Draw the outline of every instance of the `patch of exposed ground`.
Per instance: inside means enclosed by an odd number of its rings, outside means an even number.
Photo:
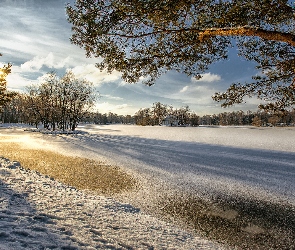
[[[159,203],[162,215],[167,219],[172,219],[190,228],[199,234],[207,238],[233,247],[237,249],[277,249],[286,250],[295,249],[295,208],[290,205],[283,205],[255,200],[246,199],[239,197],[235,198],[231,197],[221,197],[208,202],[191,195],[181,194],[171,196],[167,195]]]
[[[85,189],[95,191],[100,194],[105,195],[119,194],[120,193],[132,190],[136,186],[136,182],[133,177],[117,167],[103,164],[103,163],[92,160],[86,158],[65,156],[54,152],[42,150],[25,148],[19,143],[7,141],[8,137],[0,141],[0,156],[6,157],[13,161],[17,161],[21,163],[22,167],[40,172],[42,175],[47,175],[61,182],[79,189]]]

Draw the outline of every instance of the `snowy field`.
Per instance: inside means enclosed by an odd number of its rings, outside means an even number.
[[[266,128],[242,127],[148,127],[121,125],[97,126],[90,125],[78,128],[89,133],[75,137],[63,136],[64,140],[79,150],[90,155],[94,153],[112,160],[117,164],[124,166],[153,178],[157,177],[160,181],[205,195],[215,193],[241,194],[262,199],[284,202],[295,205],[295,128]]]
[[[102,161],[121,167],[140,180],[141,188],[135,192],[111,198],[90,195],[86,192],[80,191],[66,187],[59,183],[32,172],[21,169],[3,160],[1,164],[1,202],[0,249],[52,249],[56,246],[62,249],[217,249],[218,245],[181,230],[174,226],[157,219],[153,213],[155,203],[162,193],[176,194],[186,192],[207,199],[218,197],[238,197],[270,202],[275,204],[295,206],[295,128],[217,127],[144,127],[129,125],[85,125],[77,128],[85,133],[73,135],[50,135],[38,133],[26,132],[20,128],[0,129],[0,135],[10,135],[17,141],[29,148],[40,148],[54,151],[67,155],[81,156]]]

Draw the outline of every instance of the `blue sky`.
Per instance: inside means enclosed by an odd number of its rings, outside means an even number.
[[[126,84],[122,81],[118,72],[110,74],[97,70],[94,65],[99,60],[94,58],[86,58],[83,50],[77,46],[70,43],[71,25],[66,21],[65,6],[67,2],[73,3],[73,0],[0,0],[0,17],[1,21],[0,44],[0,51],[3,55],[0,59],[0,64],[12,63],[12,74],[8,76],[8,86],[9,90],[25,91],[25,87],[33,83],[38,83],[43,75],[54,69],[61,77],[66,70],[70,69],[79,77],[85,78],[93,82],[101,96],[95,107],[102,113],[112,112],[124,115],[129,114],[133,115],[139,108],[151,107],[154,102],[159,102],[170,105],[176,108],[187,105],[199,115],[227,112],[234,110],[257,110],[257,105],[262,102],[253,98],[248,100],[246,104],[240,104],[228,109],[221,108],[219,103],[214,102],[211,97],[215,92],[224,91],[233,82],[240,82],[251,81],[251,76],[256,74],[255,64],[238,57],[236,49],[230,49],[229,60],[212,64],[201,80],[197,81],[185,75],[172,71],[161,77],[154,86],[149,87],[141,84]]]

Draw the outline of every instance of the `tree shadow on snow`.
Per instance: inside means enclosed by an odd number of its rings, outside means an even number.
[[[141,172],[150,174],[178,186],[180,192],[173,195],[163,193],[158,204],[167,215],[183,220],[189,225],[206,236],[215,240],[242,248],[261,249],[276,247],[283,249],[291,249],[295,235],[295,214],[294,210],[295,176],[295,153],[256,149],[250,149],[200,143],[177,141],[169,141],[128,136],[110,135],[98,135],[90,134],[86,137],[81,137],[81,146],[107,157],[111,153],[113,159],[119,159],[120,163]],[[201,197],[210,198],[209,206]],[[149,181],[153,182],[153,176]]]
[[[266,150],[241,148],[201,143],[174,141],[169,141],[127,136],[111,135],[97,135],[91,134],[80,137],[83,142],[80,146],[86,146],[88,151],[99,152],[100,154],[111,155],[117,157],[127,165],[140,171],[147,171],[156,172],[167,180],[175,181],[179,184],[200,187],[203,181],[211,181],[213,185],[209,188],[213,190],[215,185],[232,185],[234,184],[247,186],[254,188],[264,189],[280,196],[292,196],[295,192],[295,153]],[[137,163],[142,163],[150,167],[145,169]],[[204,189],[209,184],[204,182]],[[136,164],[132,163],[134,160]]]

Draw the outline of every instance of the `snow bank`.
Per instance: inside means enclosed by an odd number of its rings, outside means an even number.
[[[65,249],[221,249],[215,245],[205,240],[191,235],[157,219],[142,213],[139,209],[127,204],[120,203],[113,199],[94,195],[72,188],[40,174],[36,172],[23,169],[18,162],[12,162],[0,157],[0,249]]]

